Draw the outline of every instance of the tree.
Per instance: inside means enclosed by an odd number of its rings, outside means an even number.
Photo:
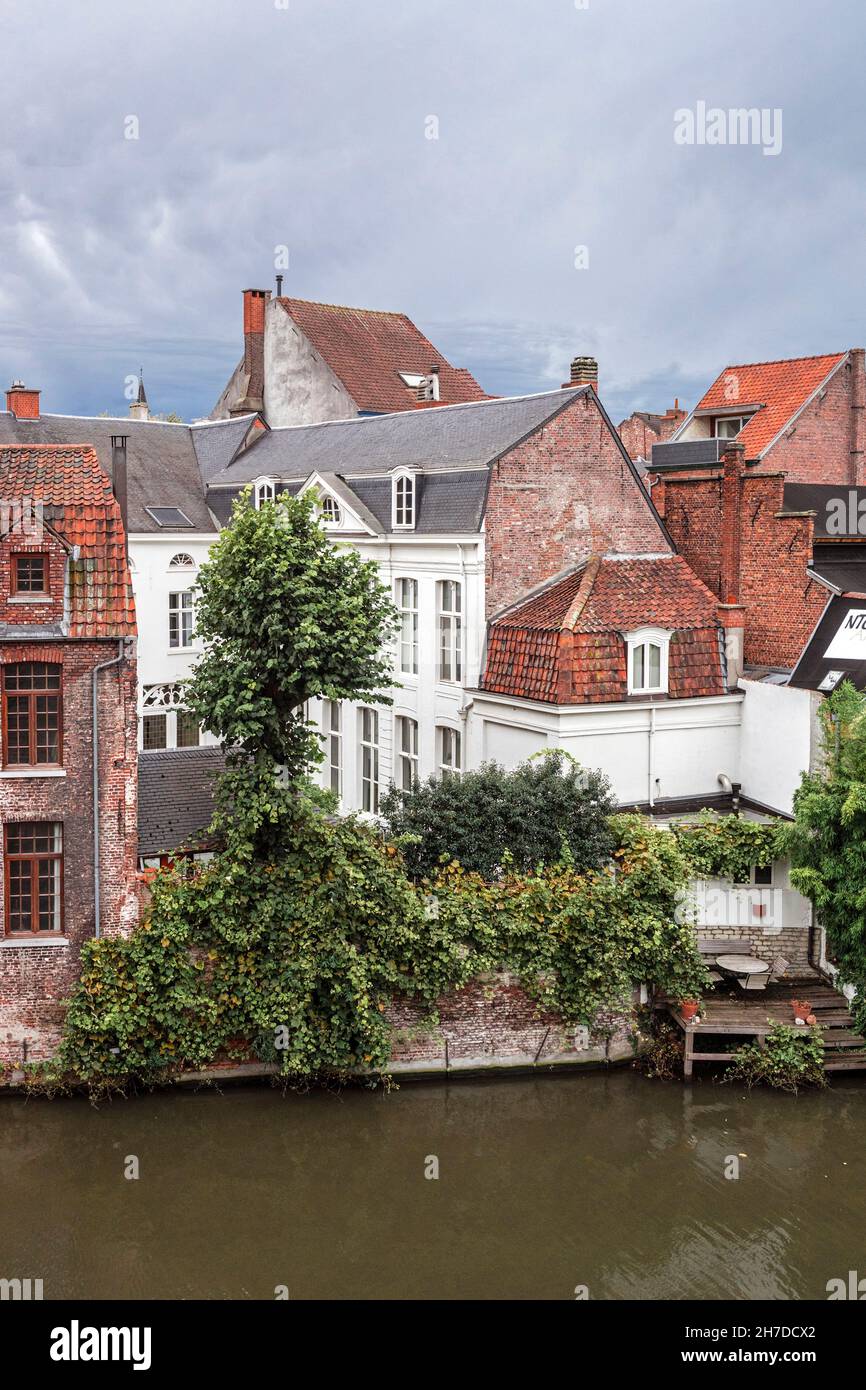
[[[859,993],[853,1008],[860,1027],[866,1026],[866,696],[846,681],[823,702],[820,712],[823,729],[823,761],[821,769],[803,775],[794,799],[795,822],[782,832],[782,847],[792,858],[791,882],[813,902],[827,934],[828,944],[837,961],[841,982],[855,985]]]
[[[408,868],[416,876],[429,875],[443,859],[457,859],[465,869],[491,877],[501,868],[507,852],[517,872],[559,861],[565,848],[577,871],[598,867],[610,854],[615,844],[607,820],[615,809],[609,781],[602,773],[584,769],[560,750],[551,750],[510,772],[492,761],[459,778],[430,779],[410,790],[389,789],[380,806],[390,835],[403,839]]]
[[[319,696],[337,700],[348,698],[391,703],[385,692],[392,681],[388,644],[397,617],[386,588],[379,582],[376,562],[362,560],[356,551],[334,545],[316,521],[312,497],[294,498],[285,494],[256,508],[250,507],[248,490],[236,502],[230,526],[223,531],[198,579],[195,632],[204,643],[203,654],[185,691],[188,707],[229,748],[289,769],[293,778],[319,757],[318,744],[302,712],[306,702]]]

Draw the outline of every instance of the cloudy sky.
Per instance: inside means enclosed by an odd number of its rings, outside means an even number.
[[[290,249],[285,291],[299,297],[407,312],[457,365],[469,366],[488,391],[511,394],[557,386],[576,352],[599,357],[601,395],[616,420],[634,408],[665,408],[676,396],[689,405],[725,363],[831,351],[866,342],[865,278],[866,6],[855,0],[471,0],[0,0],[0,386],[17,376],[42,389],[44,411],[125,413],[124,380],[142,364],[153,409],[193,418],[209,411],[241,351],[241,288],[273,285],[275,247]],[[699,108],[780,110],[782,151],[767,155],[760,144],[677,144],[675,113]]]

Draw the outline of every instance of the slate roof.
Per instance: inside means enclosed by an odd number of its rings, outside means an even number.
[[[347,478],[367,473],[384,475],[396,467],[459,469],[482,467],[529,434],[590,388],[586,386],[528,396],[475,402],[416,412],[407,412],[306,425],[273,428],[260,436],[236,462],[211,479],[213,485],[249,482],[261,476],[304,479],[314,472],[332,472]]]
[[[136,633],[135,609],[120,509],[93,448],[55,446],[0,448],[0,496],[11,501],[28,498],[43,503],[43,521],[71,547],[78,547],[78,558],[69,557],[68,636],[79,638],[130,636]]]
[[[135,420],[127,417],[107,418],[43,415],[35,419],[16,418],[14,414],[0,410],[0,446],[44,444],[93,447],[106,476],[111,477],[111,435],[127,435],[128,499],[128,523],[130,534],[163,532],[146,508],[172,506],[180,507],[193,524],[192,530],[211,535],[216,529],[207,505],[200,458],[205,469],[219,471],[230,462],[255,416],[197,425]]]
[[[440,398],[443,404],[484,399],[485,394],[468,369],[454,368],[405,314],[354,308],[281,297],[274,302],[281,306],[344,385],[360,411],[386,412],[412,410],[417,406],[416,392],[401,380],[399,371],[428,375],[432,366],[439,366]]]
[[[493,620],[489,630],[486,664],[480,688],[509,696],[562,704],[574,704],[621,700],[627,697],[626,647],[621,634],[645,626],[656,626],[673,632],[669,655],[669,693],[672,698],[725,694],[725,678],[719,638],[718,602],[680,556],[617,558],[595,556],[540,589]]]
[[[745,406],[762,406],[740,432],[737,439],[744,444],[746,459],[758,459],[811,396],[846,357],[846,353],[728,366],[713,383],[695,408],[702,413],[716,408],[722,413],[736,413],[738,401]],[[731,382],[736,378],[736,400],[731,400]]]
[[[224,768],[224,755],[220,747],[208,746],[188,749],[143,751],[138,754],[138,829],[139,855],[154,856],[173,852],[207,829],[212,819],[214,806],[214,779]]]

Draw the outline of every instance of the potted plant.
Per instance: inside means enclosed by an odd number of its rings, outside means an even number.
[[[796,1024],[805,1024],[810,1017],[815,1017],[812,1013],[812,1006],[809,1001],[793,999],[790,1001]]]
[[[689,1022],[696,1018],[700,1007],[700,1001],[691,999],[679,1001],[680,1015],[684,1022]]]

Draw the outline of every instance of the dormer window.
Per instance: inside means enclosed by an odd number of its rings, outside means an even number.
[[[748,421],[749,416],[730,416],[715,418],[715,437],[722,439],[732,439],[736,437]]]
[[[628,668],[628,693],[636,695],[666,694],[668,690],[668,656],[670,633],[661,629],[642,628],[626,636]]]
[[[269,478],[259,478],[254,485],[254,504],[257,510],[265,503],[274,501],[276,494],[276,485],[274,480]]]
[[[395,529],[413,529],[415,525],[416,509],[416,479],[411,473],[400,473],[394,478],[393,489],[393,525]]]
[[[339,526],[342,521],[342,513],[341,508],[337,500],[333,497],[329,495],[325,495],[321,502],[321,517],[322,521],[325,526]]]

